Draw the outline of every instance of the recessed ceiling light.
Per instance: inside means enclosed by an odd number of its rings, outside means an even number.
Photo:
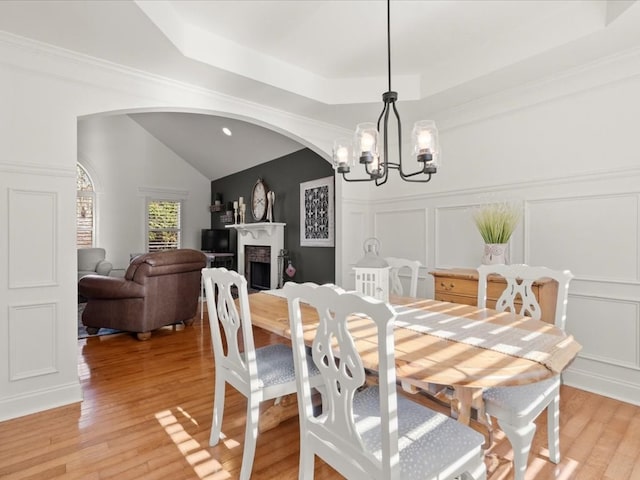
[[[232,135],[232,133],[230,129],[226,127],[223,127],[222,130],[225,135],[230,136]]]

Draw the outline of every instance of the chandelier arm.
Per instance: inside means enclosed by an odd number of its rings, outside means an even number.
[[[411,173],[405,173],[402,169],[402,165],[398,168],[400,176],[404,180],[418,182],[422,181],[423,182],[427,182],[431,180],[431,177],[432,173],[426,171],[426,166],[421,169]],[[430,176],[426,179],[422,180],[412,180],[411,177],[415,176],[420,174],[427,174]]]
[[[432,173],[427,173],[428,177],[424,178],[416,179],[411,178],[412,175],[416,175],[424,172],[420,171],[409,175],[405,175],[401,174],[401,178],[405,181],[407,182],[420,183],[426,183],[430,181],[432,177]]]
[[[385,109],[383,137],[384,144],[383,148],[384,152],[383,158],[379,159],[379,172],[381,167],[383,168],[384,172],[384,176],[386,177],[388,173],[387,162],[389,158],[388,149],[389,151],[388,144],[388,129],[389,115],[390,111],[388,102]],[[390,103],[393,105],[393,102]]]
[[[344,172],[342,172],[342,176],[345,181],[350,182],[369,182],[373,180],[375,179],[371,177],[369,178],[355,178],[351,179],[346,177],[346,173]]]
[[[392,106],[395,116],[397,120],[398,140],[398,163],[399,167],[398,169],[401,173],[402,171],[402,126],[400,117],[398,111],[396,107],[395,101],[393,101]]]
[[[380,131],[380,123],[381,121],[388,109],[388,102],[385,100],[383,100],[384,104],[383,103],[383,108],[378,118],[377,123],[377,129],[379,133]]]
[[[384,177],[375,179],[376,181],[375,185],[378,186],[384,185],[387,181],[388,178],[386,174]]]

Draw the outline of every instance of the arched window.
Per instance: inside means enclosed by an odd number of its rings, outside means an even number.
[[[94,247],[95,231],[95,192],[93,183],[86,169],[77,162],[77,196],[76,207],[77,229],[77,248]]]

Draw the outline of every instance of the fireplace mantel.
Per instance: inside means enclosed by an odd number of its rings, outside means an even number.
[[[285,223],[260,222],[255,223],[226,225],[225,227],[236,229],[238,233],[237,238],[237,271],[243,275],[245,272],[245,246],[250,245],[270,246],[270,288],[275,289],[278,285],[278,256],[284,247],[284,231]]]
[[[240,235],[245,236],[249,234],[255,239],[257,239],[263,235],[270,237],[277,233],[280,227],[284,228],[285,223],[266,222],[255,222],[257,223],[227,225],[224,227],[236,229]]]

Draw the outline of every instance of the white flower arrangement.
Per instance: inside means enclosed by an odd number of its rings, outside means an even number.
[[[473,218],[479,232],[486,244],[507,244],[510,238],[518,224],[521,217],[521,209],[519,204],[508,202],[496,202],[480,206],[473,214]]]

